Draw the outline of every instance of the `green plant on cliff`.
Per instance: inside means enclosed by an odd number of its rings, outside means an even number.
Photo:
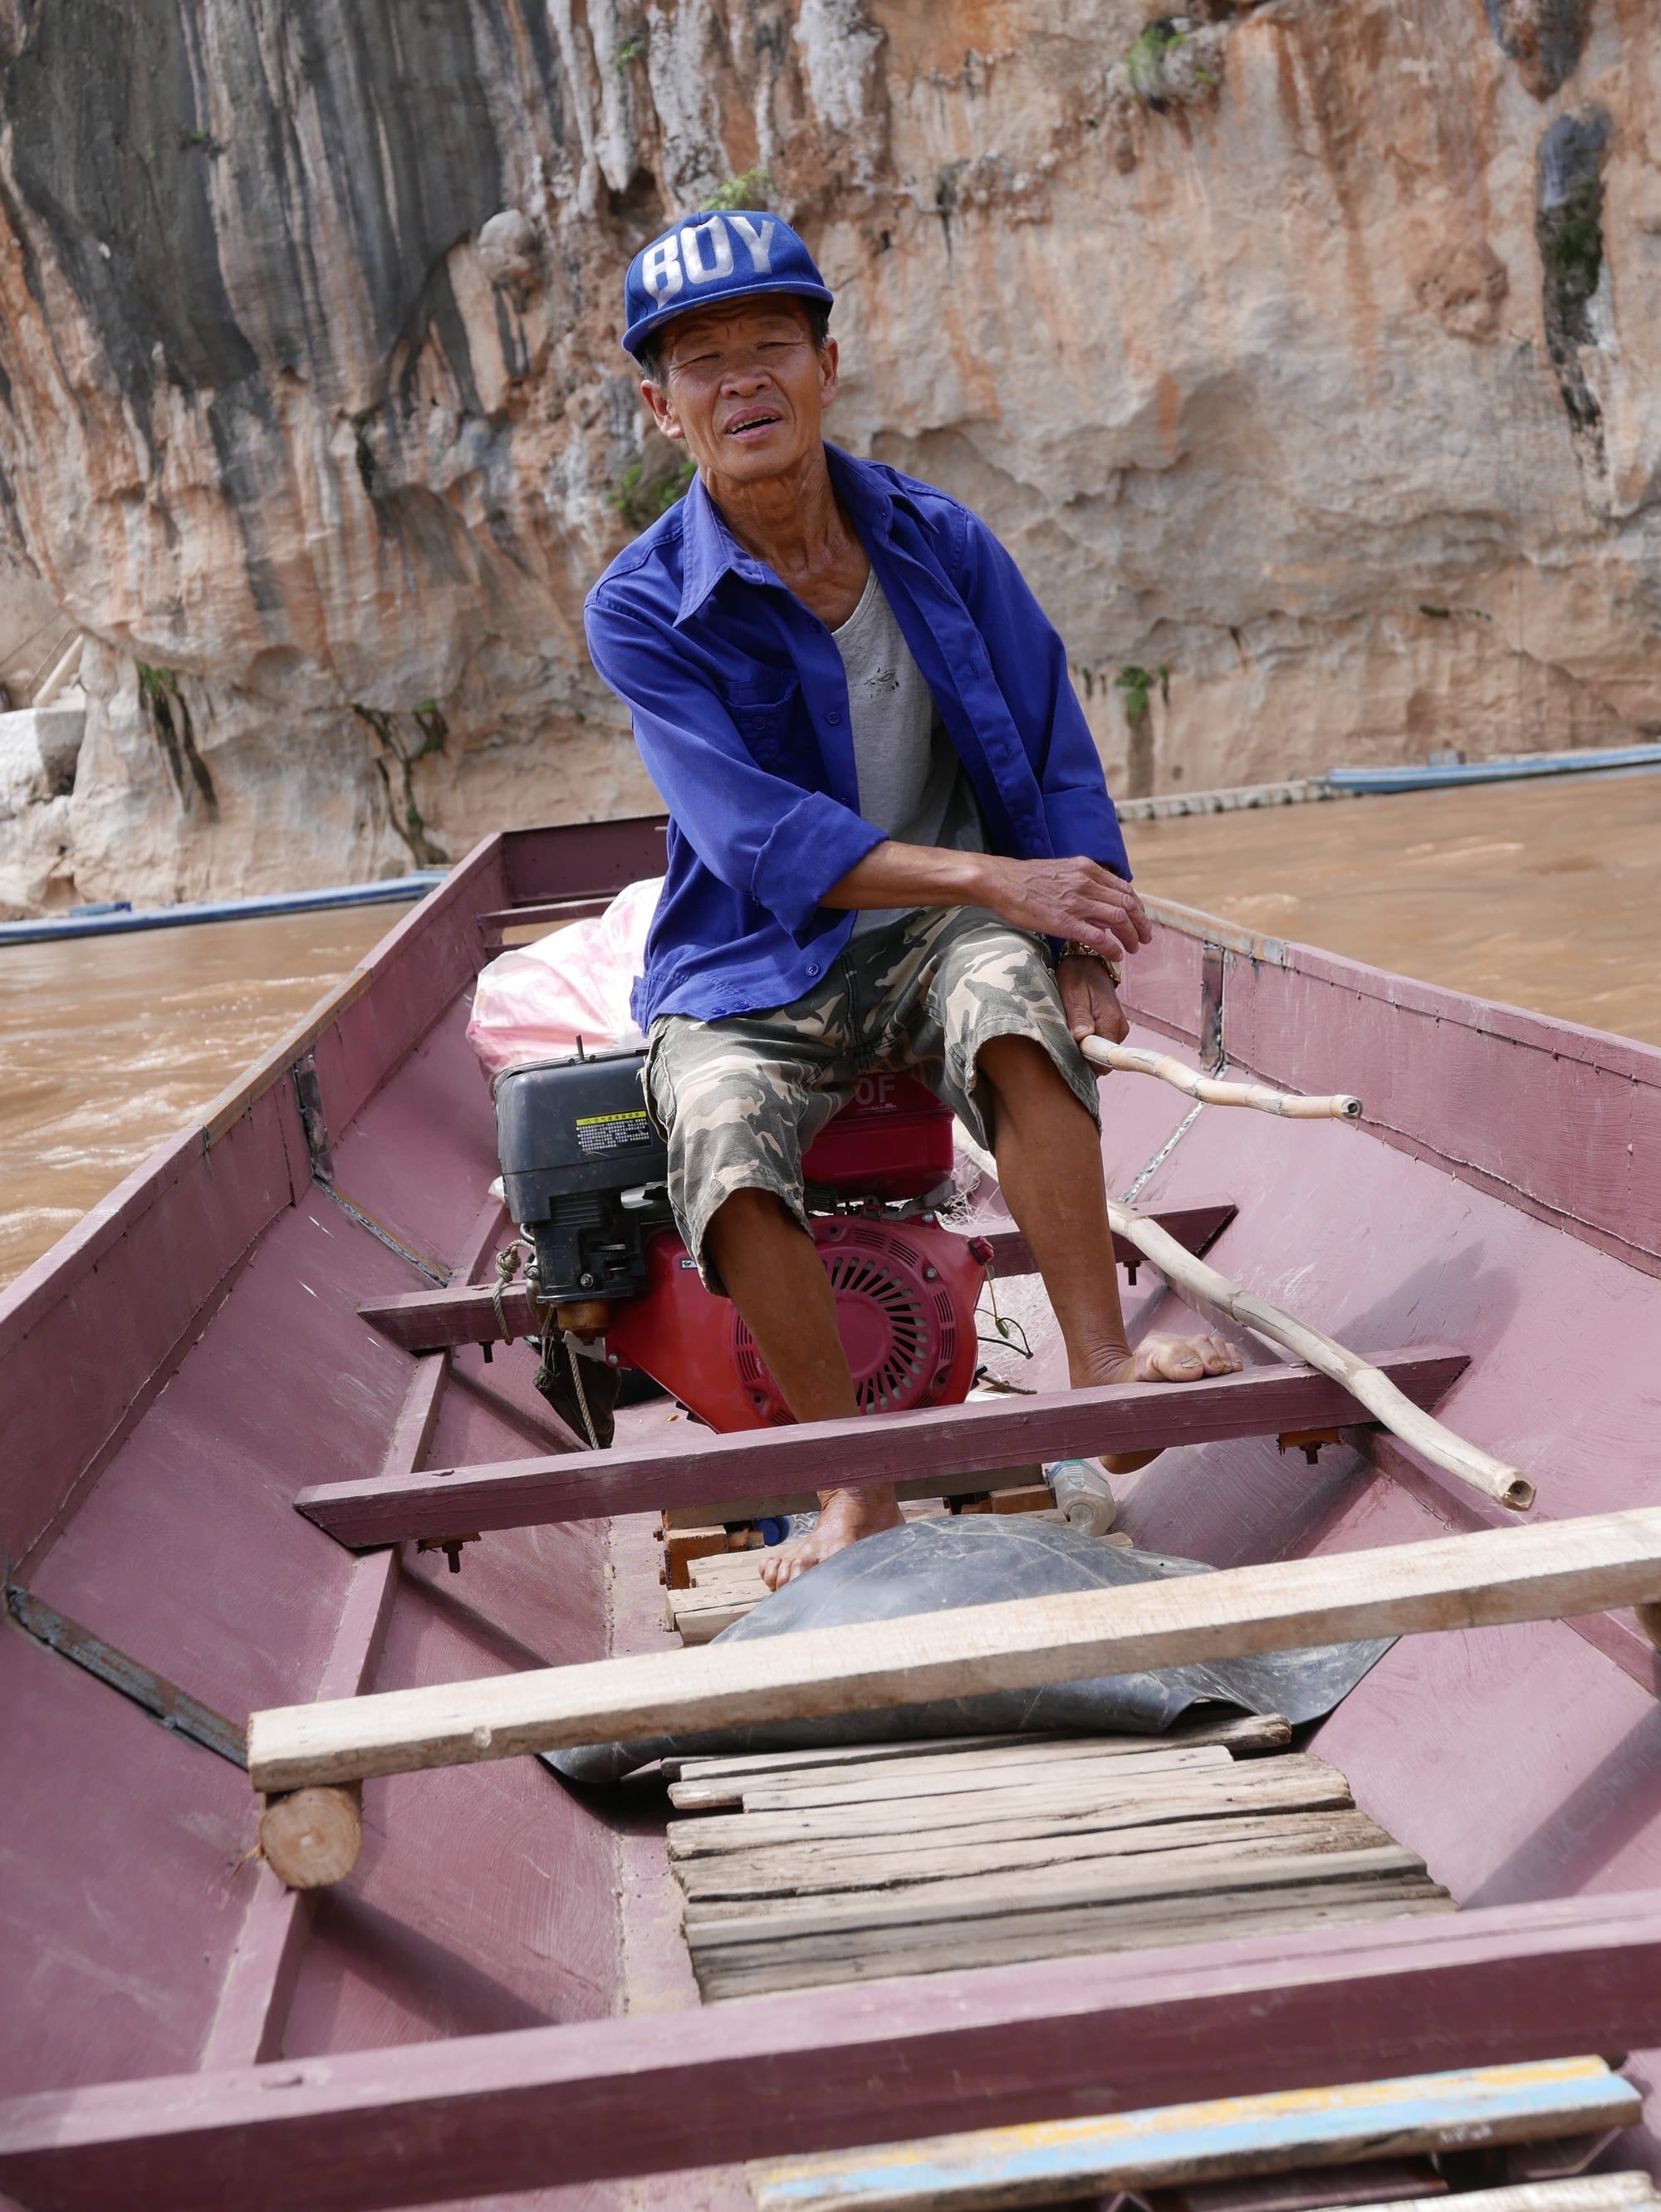
[[[609,501],[629,526],[638,532],[645,529],[684,495],[695,472],[695,465],[689,458],[679,459],[667,473],[648,469],[647,456],[639,456],[625,465]]]
[[[1156,684],[1165,703],[1169,703],[1169,668],[1162,665],[1154,672],[1137,665],[1128,664],[1120,667],[1114,679],[1115,687],[1123,694],[1127,718],[1133,726],[1142,722],[1148,714],[1150,695]]]
[[[1547,312],[1567,329],[1583,323],[1586,307],[1598,289],[1603,254],[1602,219],[1603,192],[1599,177],[1579,177],[1569,185],[1561,204],[1543,215],[1537,226],[1547,292]]]
[[[1124,66],[1127,81],[1137,97],[1146,101],[1159,99],[1164,89],[1165,64],[1171,54],[1185,42],[1185,33],[1177,29],[1172,18],[1159,18],[1146,26],[1125,54]]]
[[[190,708],[180,690],[175,671],[142,662],[136,663],[140,699],[171,776],[182,807],[188,812],[193,792],[199,796],[209,820],[219,818],[216,793],[209,768],[197,748]]]
[[[749,208],[763,208],[768,205],[774,186],[770,169],[764,165],[756,165],[725,179],[709,198],[706,205],[713,211]]]
[[[643,57],[646,50],[646,40],[637,36],[628,40],[618,48],[614,59],[614,65],[620,74],[626,70],[630,63]]]
[[[370,436],[371,429],[379,410],[372,406],[358,411],[351,416],[357,470],[364,489],[372,500],[377,496],[378,474],[376,460]]]
[[[430,698],[417,704],[412,710],[413,717],[421,733],[421,743],[410,756],[411,759],[419,759],[432,752],[443,751],[448,735],[447,721],[437,701]]]
[[[372,757],[384,789],[392,827],[405,842],[417,867],[449,865],[449,854],[430,833],[415,797],[413,764],[431,752],[442,750],[448,727],[435,700],[427,700],[412,710],[421,739],[413,747],[403,743],[394,713],[352,702],[352,711],[371,732],[376,743]]]

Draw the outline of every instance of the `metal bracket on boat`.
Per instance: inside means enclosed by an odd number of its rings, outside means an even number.
[[[305,1139],[314,1176],[325,1182],[332,1182],[334,1171],[330,1146],[314,1052],[309,1050],[293,1065],[291,1071]]]
[[[450,1276],[409,1248],[408,1244],[339,1189],[334,1181],[334,1164],[314,1053],[308,1051],[291,1066],[296,1097],[314,1181],[333,1201],[388,1249],[398,1254],[438,1285],[447,1286]]]
[[[1301,1449],[1309,1465],[1318,1464],[1321,1447],[1329,1444],[1340,1444],[1343,1440],[1340,1429],[1334,1427],[1289,1431],[1276,1437],[1277,1449],[1283,1455],[1290,1449]]]
[[[442,1551],[447,1556],[450,1573],[458,1575],[461,1570],[461,1553],[464,1546],[480,1541],[479,1531],[446,1537],[418,1539],[416,1547],[420,1553]]]
[[[1220,1074],[1226,1062],[1223,1028],[1224,997],[1227,952],[1222,945],[1208,942],[1203,948],[1201,975],[1201,999],[1198,1034],[1198,1056],[1203,1072],[1210,1077]]]
[[[246,1730],[78,1623],[61,1614],[24,1588],[8,1582],[5,1588],[6,1611],[27,1634],[114,1688],[148,1711],[165,1727],[246,1770],[247,1764]]]

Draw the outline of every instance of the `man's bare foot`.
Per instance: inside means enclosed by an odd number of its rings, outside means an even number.
[[[1128,1356],[1096,1362],[1090,1379],[1093,1382],[1183,1382],[1240,1371],[1243,1364],[1238,1348],[1226,1339],[1210,1334],[1190,1337],[1157,1335],[1145,1338]],[[1131,1473],[1145,1466],[1160,1455],[1157,1451],[1100,1454],[1100,1463],[1110,1474]]]
[[[1181,1382],[1238,1371],[1243,1367],[1239,1348],[1226,1339],[1216,1335],[1204,1334],[1191,1337],[1157,1336],[1145,1337],[1131,1353],[1129,1363],[1118,1363],[1121,1371],[1103,1380]]]
[[[759,1573],[770,1589],[774,1590],[858,1540],[903,1524],[894,1490],[884,1487],[865,1490],[840,1490],[821,1493],[821,1512],[816,1526],[801,1539],[765,1551],[759,1564]]]

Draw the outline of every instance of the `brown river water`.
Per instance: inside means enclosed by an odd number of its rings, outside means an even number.
[[[1276,936],[1294,938],[1416,977],[1661,1044],[1661,774],[1554,779],[1536,784],[1334,802],[1131,825],[1128,834],[1139,887]],[[379,907],[0,949],[0,1285],[16,1276],[155,1146],[185,1126],[391,928],[403,908]]]

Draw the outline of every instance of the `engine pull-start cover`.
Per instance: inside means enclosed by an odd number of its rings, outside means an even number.
[[[849,1218],[820,1218],[812,1223],[815,1243],[831,1277],[840,1334],[862,1413],[889,1413],[963,1400],[972,1382],[977,1360],[975,1309],[984,1278],[967,1237],[929,1221],[885,1222]],[[788,1424],[793,1418],[735,1305],[706,1291],[679,1237],[664,1232],[651,1239],[647,1252],[644,1295],[616,1307],[607,1334],[607,1353],[649,1374],[709,1425],[722,1431]]]

